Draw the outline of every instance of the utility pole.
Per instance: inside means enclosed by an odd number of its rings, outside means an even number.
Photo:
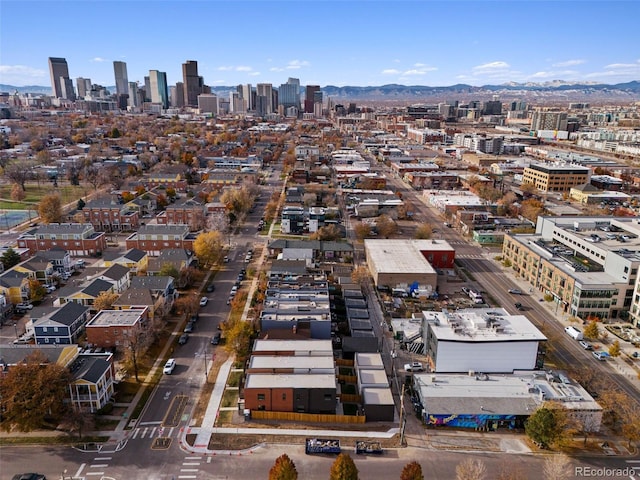
[[[406,384],[403,384],[400,399],[401,404],[400,407],[400,444],[402,445],[406,444],[404,439],[406,424],[406,414],[404,408],[404,400],[405,388]]]

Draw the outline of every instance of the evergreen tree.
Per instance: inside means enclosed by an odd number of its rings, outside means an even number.
[[[269,472],[269,480],[297,480],[298,474],[294,462],[289,458],[287,454],[283,454],[275,460],[275,462]]]
[[[334,462],[331,467],[330,474],[330,480],[358,480],[358,470],[349,454],[341,453]]]
[[[400,480],[424,480],[424,476],[423,474],[421,465],[416,461],[412,461],[404,466],[401,475]]]

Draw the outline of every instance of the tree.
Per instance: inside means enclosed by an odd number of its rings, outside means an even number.
[[[320,228],[309,237],[313,240],[323,240],[327,241],[338,240],[342,237],[340,230],[337,225],[331,224]]]
[[[640,412],[637,406],[637,404],[629,399],[628,398],[623,407],[624,422],[622,426],[622,436],[628,440],[628,447],[631,451],[633,442],[636,442],[640,440]]]
[[[81,211],[86,206],[86,202],[81,198],[77,200],[77,210]]]
[[[330,480],[358,480],[358,470],[350,455],[345,453],[340,453],[332,465],[330,471]]]
[[[568,433],[568,422],[566,412],[561,406],[552,404],[547,402],[533,413],[526,422],[525,427],[526,434],[535,442],[541,445],[542,449],[562,443],[565,439]]]
[[[397,229],[397,226],[394,220],[392,220],[388,215],[382,215],[377,218],[376,224],[376,229],[378,234],[386,238],[396,233]]]
[[[361,286],[363,286],[369,281],[370,275],[368,268],[364,265],[359,265],[353,269],[351,274],[351,278],[353,282]]]
[[[26,191],[25,182],[30,178],[32,170],[34,166],[34,161],[21,161],[19,162],[12,162],[6,165],[4,169],[4,176],[8,179],[13,183],[19,185],[23,191]]]
[[[233,321],[229,320],[224,323],[222,327],[226,339],[225,348],[229,353],[233,353],[240,358],[246,358],[250,351],[250,342],[251,338],[255,332],[251,322],[238,319]],[[237,299],[241,297],[239,294],[236,298]]]
[[[362,240],[371,235],[371,228],[370,224],[362,222],[360,222],[354,226],[354,232],[356,236],[357,239]]]
[[[190,316],[198,310],[199,306],[199,301],[196,295],[187,295],[181,296],[176,299],[174,303],[174,308],[178,314],[183,314],[186,316]]]
[[[611,345],[608,350],[609,355],[612,357],[616,357],[620,356],[621,352],[620,343],[617,339]]]
[[[543,468],[544,480],[567,480],[571,475],[570,460],[565,454],[559,454],[547,458],[544,463]]]
[[[111,309],[113,305],[117,300],[119,298],[119,294],[112,292],[107,291],[103,291],[94,299],[93,307],[96,311],[107,310]]]
[[[30,295],[30,300],[33,302],[39,302],[43,299],[46,294],[46,289],[42,285],[39,280],[33,278],[29,279],[28,283]]]
[[[22,261],[20,256],[12,247],[8,247],[3,253],[0,257],[0,261],[3,265],[5,271],[16,265]]]
[[[298,474],[294,463],[289,457],[286,453],[276,459],[274,464],[269,472],[269,480],[297,480]]]
[[[180,272],[178,270],[172,263],[167,262],[163,263],[160,269],[159,274],[161,276],[170,276],[174,278],[174,280],[179,278],[178,277],[180,276]]]
[[[414,238],[417,239],[429,239],[433,236],[433,231],[431,225],[424,223],[425,224],[420,224],[416,229],[414,234]]]
[[[43,197],[40,202],[38,208],[38,213],[43,223],[59,223],[62,219],[62,208],[60,195],[55,194],[48,194]]]
[[[600,337],[600,331],[597,320],[593,320],[584,328],[583,335],[588,338],[595,340],[599,339]]]
[[[25,199],[26,195],[25,191],[22,189],[20,185],[16,184],[14,184],[11,191],[11,199],[17,202],[19,202]]]
[[[523,201],[521,205],[521,215],[527,219],[535,223],[537,222],[537,218],[544,212],[544,204],[540,200],[531,198]]]
[[[62,422],[61,427],[69,431],[70,435],[74,431],[78,432],[78,440],[82,439],[83,430],[84,431],[92,430],[95,426],[96,422],[96,418],[94,414],[88,412],[71,409],[68,409],[67,414]]]
[[[55,363],[50,363],[41,351],[37,350],[27,356],[24,361],[9,368],[5,374],[0,376],[0,406],[3,412],[0,427],[8,431],[15,429],[22,431],[30,431],[42,427],[48,419],[56,421],[62,418],[67,408],[66,401],[70,379],[69,369]]]
[[[424,480],[424,476],[423,474],[421,465],[416,461],[412,461],[404,466],[401,475],[400,480]]]
[[[484,480],[486,477],[486,465],[481,460],[468,458],[456,466],[456,480]]]
[[[96,191],[99,187],[105,183],[105,177],[100,169],[94,164],[90,164],[84,168],[83,175],[85,181],[93,186]]]
[[[196,238],[193,245],[194,251],[201,265],[207,267],[219,262],[223,255],[223,242],[221,233],[217,231],[201,232]]]

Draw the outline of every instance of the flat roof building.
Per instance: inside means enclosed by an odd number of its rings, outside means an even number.
[[[557,163],[551,164],[532,164],[523,171],[523,184],[530,184],[536,187],[539,191],[544,193],[551,192],[569,192],[571,188],[577,186],[589,183],[591,172],[590,168],[577,165]]]
[[[577,420],[591,432],[599,432],[602,419],[602,408],[586,391],[583,387],[563,373],[552,373],[541,371],[518,371],[508,375],[466,374],[451,375],[415,374],[413,382],[421,407],[421,418],[426,425],[493,430],[500,428],[523,428],[525,420],[547,401],[558,402],[567,409],[569,415]]]
[[[464,372],[509,373],[517,370],[542,368],[547,338],[523,315],[510,315],[503,308],[486,308],[439,312],[423,311],[424,321],[422,330],[427,354],[433,372],[458,373]]]

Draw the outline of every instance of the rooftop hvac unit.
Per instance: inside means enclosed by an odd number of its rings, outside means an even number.
[[[468,373],[469,376],[471,377],[475,376],[475,371],[473,370],[469,370]]]
[[[435,375],[432,375],[431,377],[431,381],[432,383],[436,383],[437,379]]]

